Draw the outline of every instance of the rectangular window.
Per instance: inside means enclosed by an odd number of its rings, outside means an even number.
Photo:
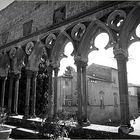
[[[23,36],[25,36],[29,35],[32,31],[32,26],[33,20],[31,20],[23,24]]]
[[[65,5],[64,7],[60,7],[60,8],[54,11],[53,20],[53,21],[54,24],[61,23],[64,19],[65,21],[66,11]]]

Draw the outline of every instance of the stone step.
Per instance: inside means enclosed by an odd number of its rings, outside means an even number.
[[[38,130],[38,127],[41,125],[42,121],[42,120],[38,118],[34,119],[23,119],[22,116],[10,116],[7,122],[5,123],[12,126],[14,126],[19,127],[31,130],[35,130],[34,131]]]
[[[38,139],[39,138],[38,133],[39,135],[39,132],[34,130],[24,128],[11,125],[6,125],[5,123],[4,127],[5,126],[12,129],[12,134],[11,132],[10,138],[15,139],[23,139],[27,138],[34,139]]]

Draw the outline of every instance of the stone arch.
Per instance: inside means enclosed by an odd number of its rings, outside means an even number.
[[[124,22],[120,33],[120,37],[119,48],[121,48],[125,50],[127,50],[129,46],[128,45],[128,44],[130,37],[131,34],[136,27],[140,21],[140,13],[139,15],[140,11],[140,6],[139,4],[135,6],[130,12],[127,16]]]
[[[60,62],[60,59],[64,57],[63,55],[65,54],[63,53],[65,45],[70,41],[71,41],[73,45],[73,41],[72,40],[66,32],[65,31],[61,33],[60,33],[57,38],[53,49],[51,55],[51,60],[53,64],[56,64],[56,62],[58,66]]]
[[[87,58],[89,53],[94,50],[97,49],[94,45],[91,49],[90,47],[93,43],[95,39],[95,38],[100,32],[101,31],[108,33],[109,37],[109,43],[107,45],[106,49],[110,47],[114,47],[113,46],[117,41],[115,34],[114,35],[110,28],[100,21],[98,20],[94,20],[96,21],[92,21],[88,27],[85,33],[78,49],[78,53],[79,51],[80,53],[83,58]]]

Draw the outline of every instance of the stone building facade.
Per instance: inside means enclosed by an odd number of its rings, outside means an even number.
[[[132,112],[135,112],[131,114],[131,116],[135,116],[135,115],[137,112],[139,116],[140,114],[140,85],[136,85],[136,84],[129,83],[128,86],[129,99],[129,103],[134,105],[132,106],[130,106],[130,110],[132,110]]]
[[[120,107],[118,77],[118,70],[113,68],[96,64],[95,65],[94,63],[87,67],[86,83],[87,85],[87,94],[88,98],[87,102],[88,110],[87,109],[88,115],[88,119],[93,123],[106,123],[110,121],[108,120],[115,121],[119,121],[120,119]],[[77,92],[76,87],[77,89],[76,83],[77,75],[74,69],[72,69],[72,71],[70,75],[65,75],[65,74],[59,77],[58,78],[58,93],[57,91],[58,97],[58,109],[60,112],[65,110],[69,114],[76,114],[77,110],[78,100]],[[131,94],[129,94],[129,108],[130,116],[131,118],[135,116],[136,118],[138,115],[138,91],[136,91],[140,88],[135,87],[131,83],[131,86],[129,83],[129,92],[131,89]]]

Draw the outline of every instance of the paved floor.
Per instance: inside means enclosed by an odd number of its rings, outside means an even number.
[[[83,128],[88,129],[99,131],[103,131],[107,132],[118,133],[118,131],[119,125],[118,127],[112,126],[99,125],[95,124],[91,124],[91,125]],[[139,117],[136,119],[134,120],[136,121],[132,120],[130,122],[131,124],[134,128],[134,132],[131,132],[130,135],[135,135],[140,136],[140,117]],[[36,122],[40,122],[43,120],[39,118],[34,118],[36,119],[30,119],[28,120],[38,121]],[[20,116],[11,116],[14,118],[22,119],[23,116],[19,115]]]
[[[112,126],[98,125],[92,124],[89,126],[83,128],[88,129],[90,129],[100,131],[110,132],[114,133],[118,133],[118,131],[119,125],[118,127]],[[132,120],[130,122],[134,129],[134,132],[131,132],[130,135],[135,135],[140,136],[140,117],[139,117],[136,119],[134,120],[136,121]]]

